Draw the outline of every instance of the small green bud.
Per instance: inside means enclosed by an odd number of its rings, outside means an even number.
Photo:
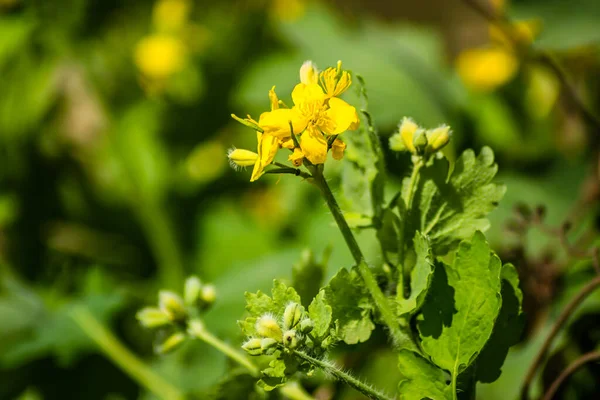
[[[209,306],[213,304],[216,299],[216,290],[214,286],[215,285],[205,285],[202,289],[200,296],[201,299],[205,306]]]
[[[301,333],[306,334],[310,333],[314,328],[314,322],[310,319],[308,318],[301,320],[299,329]]]
[[[261,339],[256,338],[252,338],[248,340],[242,345],[243,349],[251,355],[255,356],[260,355],[262,354]]]
[[[277,322],[272,316],[267,314],[259,318],[256,323],[256,330],[258,334],[262,337],[272,338],[281,343],[282,337],[282,330]]]
[[[399,152],[408,150],[405,144],[404,143],[403,139],[399,132],[398,132],[394,134],[389,138],[389,147],[391,150]]]
[[[184,303],[180,296],[170,291],[163,290],[159,292],[159,308],[173,321],[182,321],[186,319],[187,315]]]
[[[148,328],[154,328],[164,326],[169,324],[172,322],[168,315],[160,309],[152,307],[147,307],[137,312],[136,317],[143,327]]]
[[[283,335],[283,343],[286,348],[295,349],[298,345],[299,339],[296,331],[294,330],[287,330]]]
[[[427,137],[428,141],[427,152],[430,153],[434,153],[440,150],[444,147],[449,143],[451,134],[450,127],[446,125],[439,126],[440,127],[427,131]]]
[[[263,338],[261,341],[261,348],[263,353],[269,355],[273,353],[276,349],[279,342],[274,339],[270,338]]]
[[[418,129],[414,134],[413,139],[413,143],[416,150],[418,154],[422,154],[426,147],[428,142],[426,132],[422,129]]]
[[[184,342],[186,338],[185,334],[181,332],[177,332],[168,337],[163,343],[157,346],[155,350],[157,353],[164,354],[174,350],[178,347]]]
[[[286,307],[283,316],[283,329],[287,330],[295,328],[300,321],[302,317],[303,311],[302,306],[294,302],[290,302]]]
[[[199,278],[195,276],[191,276],[186,279],[184,287],[184,301],[187,306],[195,306],[200,295],[202,288],[202,284]]]

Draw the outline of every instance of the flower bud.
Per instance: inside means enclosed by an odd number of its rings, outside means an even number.
[[[206,307],[207,307],[213,304],[216,299],[216,291],[214,285],[208,285],[204,286],[201,291],[200,298],[205,306]]]
[[[293,152],[293,153],[288,156],[288,160],[291,161],[294,166],[297,167],[301,166],[303,162],[304,156],[304,154],[300,148],[295,148]]]
[[[279,342],[274,339],[270,338],[263,338],[261,341],[261,349],[263,354],[271,355],[276,349]]]
[[[418,129],[413,136],[413,144],[418,154],[422,154],[427,146],[428,141],[427,138],[426,132],[422,129]]]
[[[306,84],[318,84],[318,79],[319,73],[317,68],[315,64],[311,61],[305,61],[300,69],[300,79],[301,83]]]
[[[286,348],[293,349],[297,347],[298,345],[299,339],[296,331],[294,330],[287,330],[283,335],[283,343]]]
[[[161,310],[157,308],[151,307],[147,307],[137,312],[136,317],[141,324],[143,326],[147,328],[154,328],[164,326],[170,324],[171,320],[167,314]]]
[[[256,162],[258,158],[258,154],[249,150],[241,149],[236,149],[234,148],[229,150],[227,155],[230,161],[231,166],[235,169],[236,167],[240,167],[253,166]]]
[[[202,289],[202,284],[199,278],[195,276],[191,276],[186,279],[184,287],[184,301],[187,306],[195,306],[200,296],[200,293]]]
[[[440,127],[427,131],[427,137],[428,141],[427,150],[428,152],[432,153],[436,152],[440,150],[449,143],[451,134],[450,127],[446,125],[439,126]]]
[[[184,342],[186,338],[185,334],[181,332],[177,332],[168,337],[164,342],[156,347],[155,350],[157,353],[164,354],[174,350],[178,347]]]
[[[282,330],[277,322],[272,316],[267,314],[259,318],[256,323],[256,328],[257,334],[262,337],[266,337],[274,339],[279,342],[282,340]]]
[[[258,355],[262,355],[261,339],[256,338],[252,338],[248,340],[242,345],[243,349],[251,355],[255,356]]]
[[[310,333],[314,328],[314,323],[311,319],[307,318],[304,318],[300,323],[299,329],[301,333],[306,334]]]
[[[296,327],[296,326],[300,321],[302,317],[303,311],[302,306],[294,302],[290,302],[286,307],[283,316],[283,329],[288,330]]]
[[[163,290],[159,292],[159,308],[173,321],[182,321],[186,319],[187,313],[185,308],[184,303],[180,296],[170,291]]]
[[[343,158],[345,149],[346,149],[346,144],[342,141],[341,140],[336,138],[332,144],[332,157],[336,160],[340,160]]]

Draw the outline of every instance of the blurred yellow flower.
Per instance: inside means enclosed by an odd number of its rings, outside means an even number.
[[[191,7],[190,0],[160,0],[155,3],[153,10],[153,22],[158,31],[165,32],[173,32],[181,30],[186,25]]]
[[[185,166],[189,177],[199,183],[206,183],[212,181],[220,176],[225,170],[227,165],[222,155],[227,151],[224,145],[218,140],[212,140],[202,143],[197,146],[188,157],[185,163]]]
[[[165,35],[155,34],[144,38],[137,44],[134,55],[135,64],[143,75],[151,79],[164,79],[179,71],[184,67],[186,59],[186,50],[184,44],[178,39],[174,37]]]
[[[460,53],[456,62],[457,71],[465,84],[469,87],[476,90],[487,91],[492,90],[513,78],[517,71],[518,67],[518,59],[511,53],[502,48],[496,47],[491,48],[485,48],[467,49]]]
[[[279,20],[288,21],[293,21],[303,16],[306,8],[305,0],[272,0],[272,4],[271,11],[274,18]]]

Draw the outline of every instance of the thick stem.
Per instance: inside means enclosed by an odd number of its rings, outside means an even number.
[[[545,394],[542,400],[552,400],[556,394],[562,383],[571,375],[588,362],[600,360],[600,351],[593,351],[583,355],[577,359],[572,363],[564,370],[561,373],[553,383]]]
[[[95,318],[86,307],[80,306],[73,310],[71,316],[80,327],[114,363],[141,385],[162,399],[175,400],[184,399],[184,396],[179,389],[173,386],[157,374],[126,348],[118,339]]]
[[[203,341],[221,352],[245,368],[254,376],[259,376],[259,368],[252,363],[247,357],[218,338],[205,329],[204,325],[201,321],[193,320],[189,324],[188,333],[195,338]]]
[[[555,323],[549,335],[540,349],[528,371],[521,391],[521,399],[524,400],[528,399],[529,389],[539,367],[543,361],[554,339],[560,330],[564,325],[573,312],[587,296],[600,286],[600,277],[596,277],[581,289],[577,294],[565,308]]]
[[[411,337],[401,329],[398,319],[390,305],[389,301],[379,287],[374,275],[366,262],[358,244],[338,204],[321,171],[318,167],[312,167],[311,171],[313,175],[314,181],[321,191],[334,218],[358,267],[359,272],[380,313],[383,320],[388,327],[395,343],[399,347],[409,349],[413,351],[420,352]]]
[[[345,383],[366,396],[371,399],[378,400],[392,400],[392,398],[380,392],[345,372],[339,369],[334,365],[326,361],[312,357],[305,353],[294,349],[294,353],[303,360],[331,375],[337,379]]]

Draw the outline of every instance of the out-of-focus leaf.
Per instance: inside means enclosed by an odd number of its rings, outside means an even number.
[[[398,390],[402,399],[411,400],[420,400],[424,398],[435,400],[450,400],[452,397],[451,388],[446,383],[446,377],[444,371],[429,362],[419,355],[409,350],[403,349],[398,356],[399,363],[398,367],[404,379],[400,381]]]
[[[489,226],[489,222],[486,218],[487,214],[495,208],[506,191],[504,186],[492,182],[497,170],[492,150],[484,146],[477,158],[472,150],[465,151],[457,160],[449,178],[449,162],[444,158],[436,158],[422,168],[411,208],[408,212],[406,233],[410,238],[417,230],[429,238],[433,252],[438,255],[442,255],[452,250],[460,240],[470,238],[476,230],[486,230]],[[409,184],[408,177],[404,182],[405,189]]]
[[[25,47],[28,39],[36,24],[27,18],[3,16],[0,19],[0,68],[2,68],[9,58],[14,57],[14,54]]]
[[[409,313],[413,314],[421,308],[432,280],[434,268],[433,259],[428,239],[417,231],[413,241],[416,254],[416,263],[411,272],[410,287],[410,296],[406,299],[402,296],[403,288],[399,287],[397,291],[398,295],[398,313],[401,315]]]
[[[318,294],[323,282],[325,272],[327,267],[325,261],[319,262],[316,261],[311,250],[307,249],[302,252],[300,261],[293,266],[292,271],[292,285],[296,290],[303,301],[303,306],[308,306],[313,298]]]
[[[471,240],[461,242],[451,266],[444,264],[444,268],[436,268],[436,277],[422,308],[422,317],[419,321],[418,327],[422,340],[422,347],[436,365],[450,372],[455,379],[474,361],[490,337],[501,306],[501,262],[498,257],[492,254],[483,234],[477,231]]]
[[[342,269],[335,275],[324,289],[326,302],[330,305],[333,312],[333,320],[336,326],[337,336],[342,340],[348,344],[354,344],[367,341],[375,327],[371,319],[371,312],[373,309],[370,296],[364,287],[364,283],[357,270],[354,267],[352,270]]]

